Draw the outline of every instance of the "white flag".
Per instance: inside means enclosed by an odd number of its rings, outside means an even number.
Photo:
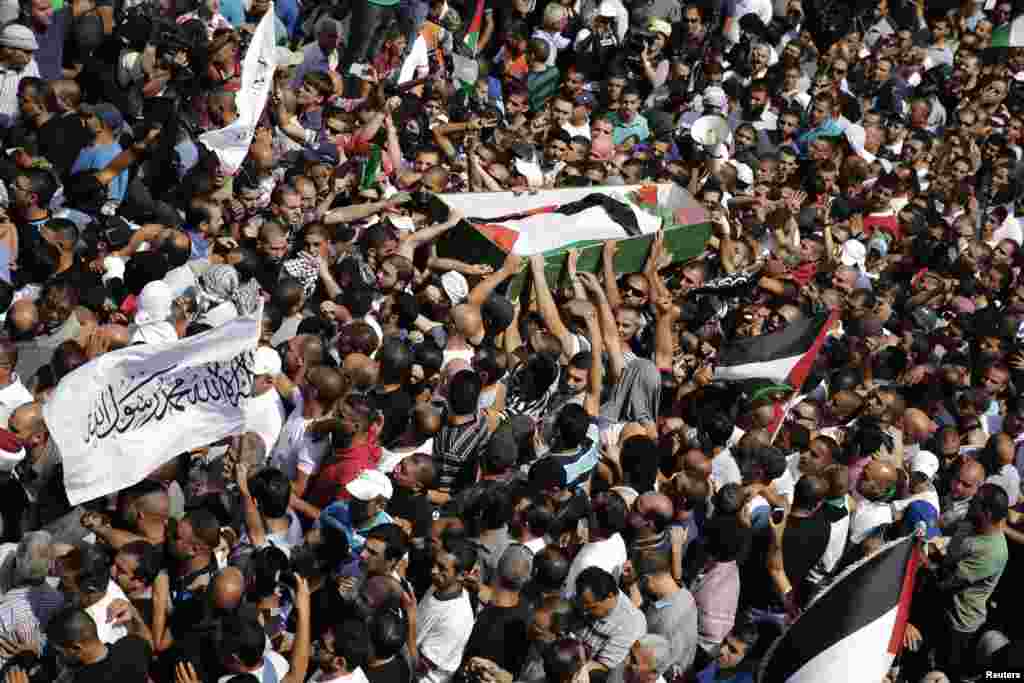
[[[258,344],[260,316],[253,317],[237,318],[199,335],[165,343],[138,345],[107,353],[70,373],[60,381],[51,400],[45,404],[43,413],[50,435],[62,455],[65,489],[72,506],[103,496],[137,483],[174,456],[244,431],[244,407],[253,385],[253,353]]]
[[[241,88],[236,94],[237,119],[226,127],[200,135],[200,142],[217,155],[221,163],[231,173],[237,172],[247,154],[259,120],[263,112],[272,86],[276,60],[275,8],[273,2],[259,22],[243,60],[241,78]]]

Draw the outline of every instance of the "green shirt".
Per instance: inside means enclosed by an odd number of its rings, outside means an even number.
[[[987,616],[987,603],[998,583],[1008,562],[1008,548],[1004,533],[969,536],[962,543],[961,556],[956,566],[955,574],[957,578],[969,584],[954,593],[952,611],[947,614],[955,631],[968,633],[976,631],[985,623]]]
[[[541,72],[530,71],[527,78],[528,100],[530,110],[534,112],[542,110],[548,100],[557,93],[560,83],[560,73],[557,67],[551,66]]]

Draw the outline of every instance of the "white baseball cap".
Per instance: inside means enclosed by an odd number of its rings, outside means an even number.
[[[848,266],[855,266],[863,270],[865,268],[867,251],[865,245],[858,240],[850,239],[843,243],[840,260],[843,265]]]
[[[280,356],[276,350],[266,346],[261,346],[256,351],[254,355],[253,369],[252,370],[255,375],[276,375],[282,373],[282,364]]]
[[[920,450],[911,460],[911,472],[919,472],[924,474],[928,479],[932,479],[938,471],[939,467],[939,462],[938,458],[934,453],[924,450]]]
[[[370,501],[380,497],[391,499],[393,492],[393,486],[387,475],[377,470],[366,469],[361,471],[357,476],[346,485],[347,492],[355,498],[361,501]]]

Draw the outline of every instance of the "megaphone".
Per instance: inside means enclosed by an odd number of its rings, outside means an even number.
[[[690,134],[694,141],[710,154],[715,157],[715,151],[723,149],[731,136],[731,130],[727,121],[724,117],[713,114],[704,116],[695,121],[690,130]]]

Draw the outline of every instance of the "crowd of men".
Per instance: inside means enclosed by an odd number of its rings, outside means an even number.
[[[1024,264],[1018,208],[1024,139],[1024,54],[1013,1],[845,3],[804,0],[356,0],[338,5],[301,1],[0,0],[0,438],[0,676],[5,682],[144,683],[752,682],[771,644],[843,570],[908,534],[927,544],[903,645],[888,681],[968,681],[1023,669],[1013,575],[1024,570],[1024,522],[1018,512],[1024,468]],[[170,345],[246,315],[262,317],[245,432],[172,458],[141,481],[110,496],[71,506],[46,404],[68,374],[100,356],[139,344]],[[438,193],[542,191],[657,183],[684,186],[703,207],[714,231],[700,257],[675,263],[660,233],[639,272],[616,272],[617,242],[605,242],[596,273],[584,272],[571,249],[554,283],[544,255],[510,256],[492,266],[437,253],[447,233],[474,229],[435,198]],[[778,381],[722,381],[715,366],[723,347],[831,314],[827,337],[798,387]],[[243,164],[234,170],[198,139],[237,120],[244,52],[268,12],[277,45],[273,85]]]

